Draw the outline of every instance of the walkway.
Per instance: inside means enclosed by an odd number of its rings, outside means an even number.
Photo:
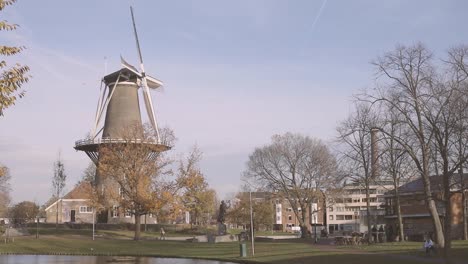
[[[379,255],[391,258],[393,258],[397,261],[398,260],[409,260],[418,261],[419,263],[438,264],[446,264],[446,261],[444,259],[431,256],[422,256],[399,254],[388,254],[375,252],[371,252],[367,251],[357,248],[353,247],[348,247],[350,248],[345,247],[339,248],[335,246],[332,239],[320,239],[316,245],[314,242],[314,247],[322,251],[329,252],[339,252],[345,254],[371,255]],[[466,261],[459,260],[455,260],[450,263],[453,264],[466,264]]]

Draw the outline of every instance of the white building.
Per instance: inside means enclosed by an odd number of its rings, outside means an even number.
[[[327,211],[326,215],[327,219],[327,229],[330,234],[337,232],[341,232],[345,231],[350,232],[367,232],[367,221],[365,216],[367,211],[366,190],[362,185],[355,184],[351,184],[344,187],[344,189],[342,193],[332,200],[328,201]],[[378,185],[371,185],[369,189],[370,196],[371,216],[371,224],[379,226],[383,224],[383,216],[385,213],[383,206],[385,201],[382,195],[386,192],[393,189],[393,187],[390,182],[383,182]]]

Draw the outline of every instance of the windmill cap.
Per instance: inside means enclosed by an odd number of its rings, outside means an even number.
[[[117,82],[117,79],[119,79],[119,82],[126,81],[134,82],[136,83],[138,79],[140,79],[144,77],[139,73],[131,70],[126,67],[107,75],[103,77],[103,79],[106,85]],[[148,75],[146,75],[146,79],[148,87],[152,89],[156,89],[162,86],[163,82],[155,78]]]

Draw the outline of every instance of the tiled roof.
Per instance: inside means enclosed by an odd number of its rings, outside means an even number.
[[[90,191],[92,187],[90,183],[86,181],[82,181],[63,197],[63,199],[89,199],[90,197],[91,192]]]
[[[402,194],[405,193],[420,192],[424,192],[424,186],[422,178],[419,178],[415,180],[407,183],[399,187],[398,191]],[[443,177],[440,175],[430,176],[430,184],[432,192],[439,192],[443,191]],[[451,178],[451,189],[456,189],[454,190],[460,189],[460,183],[461,181],[459,173],[455,173]],[[465,184],[465,188],[468,187],[468,174],[464,172],[463,176],[463,180]]]

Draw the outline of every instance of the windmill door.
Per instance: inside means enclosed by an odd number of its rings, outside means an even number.
[[[71,210],[71,216],[70,214],[71,219],[70,220],[71,222],[75,222],[75,213],[76,211],[75,210]]]

